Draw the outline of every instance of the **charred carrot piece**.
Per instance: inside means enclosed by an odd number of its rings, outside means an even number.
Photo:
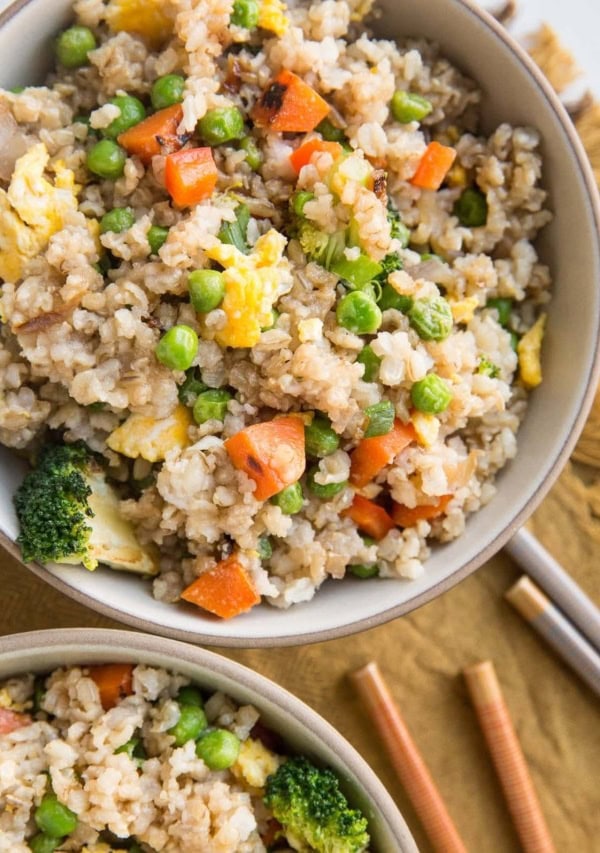
[[[305,450],[304,423],[299,417],[289,416],[249,426],[225,441],[225,447],[235,467],[245,472],[256,484],[254,495],[258,500],[264,501],[276,494],[286,487],[298,481],[304,472],[306,463]]]
[[[354,496],[353,502],[350,507],[343,511],[342,515],[352,519],[360,530],[367,535],[377,540],[381,539],[391,530],[396,526],[393,520],[385,510],[385,509],[372,501],[358,494]]]
[[[329,112],[330,108],[326,101],[297,75],[284,69],[277,75],[264,92],[252,111],[252,117],[255,124],[275,132],[311,132]]]
[[[421,520],[431,520],[443,514],[453,495],[448,494],[440,497],[438,501],[434,503],[425,505],[419,505],[413,508],[400,504],[394,503],[391,512],[391,517],[397,525],[405,528],[412,526]]]
[[[178,150],[188,139],[187,135],[181,136],[176,132],[183,116],[183,111],[180,104],[176,104],[159,111],[153,114],[124,132],[118,136],[118,142],[129,154],[138,156],[147,166],[150,162],[153,156]]]
[[[233,555],[218,563],[214,569],[201,575],[181,593],[181,598],[224,619],[231,618],[249,610],[261,601],[261,597],[257,592],[247,572],[236,557]]]
[[[329,153],[335,161],[343,152],[342,146],[336,142],[330,142],[315,138],[304,143],[291,154],[289,158],[294,169],[298,174],[302,167],[309,163],[313,154],[317,152],[321,153],[324,152]]]
[[[411,423],[406,425],[396,418],[392,430],[384,435],[362,439],[351,455],[351,465],[350,482],[360,489],[371,482],[384,467],[392,462],[397,455],[417,437]]]
[[[427,147],[423,156],[411,181],[414,186],[424,189],[433,190],[438,190],[443,182],[456,157],[456,151],[452,148],[433,141]]]
[[[132,684],[133,664],[108,664],[89,667],[89,674],[98,687],[102,706],[105,711],[117,705],[119,701],[133,692]]]

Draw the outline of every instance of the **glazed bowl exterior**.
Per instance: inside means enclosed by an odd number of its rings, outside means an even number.
[[[573,447],[587,415],[596,386],[600,295],[599,202],[591,170],[572,124],[551,88],[523,51],[492,18],[464,0],[378,0],[381,13],[374,30],[385,37],[421,36],[438,41],[444,54],[478,82],[483,92],[483,129],[489,131],[502,122],[536,127],[541,132],[545,187],[549,190],[554,219],[544,230],[538,245],[542,260],[550,266],[554,284],[543,356],[544,383],[531,395],[529,410],[518,437],[518,456],[497,477],[498,493],[486,507],[468,519],[465,533],[454,542],[435,549],[421,578],[410,580],[327,582],[312,601],[283,611],[263,605],[232,621],[219,621],[187,605],[172,605],[153,600],[149,586],[136,577],[99,568],[94,574],[73,566],[46,568],[30,564],[30,570],[70,596],[105,615],[145,630],[198,643],[244,647],[291,645],[329,639],[364,630],[408,612],[449,589],[493,555],[524,522],[549,489]],[[10,5],[0,0],[1,85],[12,86],[42,80],[51,62],[51,38],[69,21],[71,0],[20,0]],[[25,469],[8,450],[0,449],[0,542],[18,558],[17,525],[11,498]]]
[[[0,679],[27,672],[44,673],[62,666],[116,662],[140,663],[182,673],[203,687],[224,692],[240,704],[252,704],[258,709],[265,724],[280,734],[293,750],[332,768],[341,779],[343,788],[351,803],[367,816],[374,850],[383,853],[417,853],[417,847],[403,819],[387,791],[370,768],[348,742],[329,724],[301,701],[271,681],[241,665],[208,651],[178,642],[132,632],[101,629],[66,629],[24,633],[0,638]]]

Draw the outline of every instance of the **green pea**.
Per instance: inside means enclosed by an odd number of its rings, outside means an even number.
[[[393,117],[399,122],[404,124],[416,121],[420,121],[432,112],[433,107],[430,101],[420,95],[405,91],[399,90],[394,93],[391,102],[391,109]]]
[[[373,352],[371,345],[367,344],[360,352],[355,360],[364,366],[363,381],[370,382],[376,381],[379,369],[382,359]]]
[[[196,332],[189,326],[182,324],[174,326],[165,333],[157,344],[155,352],[157,358],[162,364],[171,369],[185,371],[190,367],[198,351],[198,337]]]
[[[94,174],[104,179],[115,180],[123,175],[126,159],[126,152],[114,141],[107,139],[103,139],[95,144],[87,154],[86,163],[88,170]]]
[[[120,233],[132,227],[135,222],[135,216],[133,210],[129,207],[125,208],[115,208],[103,215],[100,221],[100,234],[111,232]]]
[[[196,746],[196,755],[203,760],[210,770],[225,770],[234,764],[239,754],[240,746],[240,741],[234,734],[225,729],[214,729],[200,737]]]
[[[308,201],[312,201],[315,197],[315,193],[308,191],[298,191],[292,196],[291,203],[292,211],[298,216],[303,216],[304,207]]]
[[[451,333],[453,326],[453,318],[450,306],[446,299],[439,297],[422,298],[415,300],[408,313],[409,320],[412,327],[423,340],[431,340],[440,341],[445,339]]]
[[[188,277],[188,285],[191,302],[195,310],[199,313],[206,313],[218,307],[221,303],[225,295],[225,283],[223,274],[215,270],[204,269],[193,271]]]
[[[174,737],[176,747],[182,746],[190,740],[195,740],[207,726],[207,721],[206,716],[202,708],[195,705],[185,704],[180,706],[180,717],[176,724],[167,731]]]
[[[180,402],[189,407],[193,406],[199,394],[207,390],[207,386],[198,378],[196,368],[192,368],[187,371],[185,381],[178,387],[178,397]]]
[[[258,545],[257,549],[259,557],[262,561],[269,560],[272,556],[273,550],[272,543],[270,537],[266,536],[261,536],[258,541]]]
[[[311,423],[306,425],[304,429],[305,437],[305,449],[308,456],[319,458],[330,455],[338,449],[340,441],[338,434],[334,431],[328,418],[319,415],[314,417]]]
[[[146,236],[150,247],[151,254],[156,255],[168,237],[169,232],[168,228],[156,225],[152,225],[149,229]]]
[[[239,147],[246,152],[246,161],[249,167],[255,172],[259,170],[263,160],[262,155],[253,137],[249,136],[245,136],[239,143]]]
[[[478,189],[470,187],[465,189],[454,204],[453,213],[458,217],[460,224],[466,227],[480,227],[486,225],[487,220],[488,208],[487,201],[485,195]]]
[[[369,565],[361,564],[348,565],[348,571],[355,576],[361,579],[366,579],[378,576],[379,574],[379,568],[377,564],[371,564]]]
[[[88,53],[96,48],[96,40],[93,33],[88,27],[80,26],[74,26],[60,33],[55,44],[55,51],[57,59],[64,67],[72,69],[88,64]]]
[[[288,515],[292,515],[298,512],[302,509],[304,499],[301,484],[298,482],[288,486],[271,498],[271,503],[279,507],[282,513]]]
[[[400,294],[387,282],[382,285],[382,293],[378,303],[379,307],[383,311],[390,309],[394,309],[405,313],[409,311],[413,303],[412,297]]]
[[[228,403],[232,398],[230,393],[223,389],[210,389],[199,394],[193,407],[193,416],[196,423],[201,424],[211,420],[216,420],[223,421],[227,413]]]
[[[176,698],[179,705],[189,705],[201,708],[204,706],[201,690],[196,686],[191,684],[183,687],[179,690]]]
[[[348,486],[348,481],[346,480],[340,482],[332,483],[324,485],[316,482],[315,477],[319,470],[318,466],[314,466],[307,472],[307,484],[311,492],[318,498],[322,500],[328,500],[333,498]]]
[[[52,837],[60,837],[68,835],[75,830],[78,822],[77,815],[66,806],[60,803],[55,793],[49,790],[43,797],[34,814],[35,823],[42,833]]]
[[[259,15],[259,5],[257,0],[235,0],[230,20],[233,25],[249,29],[253,29],[258,25]]]
[[[138,98],[128,95],[118,95],[110,100],[110,103],[116,106],[120,109],[120,115],[111,122],[102,132],[103,136],[111,139],[115,139],[122,133],[141,122],[146,117],[146,111],[144,105]]]
[[[339,142],[341,143],[346,141],[346,136],[343,130],[337,127],[327,118],[325,118],[319,123],[315,129],[321,135],[324,140],[332,142]]]
[[[382,320],[381,311],[375,302],[366,293],[357,290],[346,294],[339,300],[336,309],[336,317],[339,325],[356,334],[372,334],[380,327]]]
[[[20,94],[25,91],[26,86],[14,86],[7,90],[13,94]]]
[[[31,853],[53,853],[62,844],[62,837],[55,837],[40,833],[31,838],[27,842]]]
[[[152,105],[155,110],[160,110],[179,103],[183,100],[185,85],[185,80],[182,76],[175,74],[168,74],[157,79],[152,86],[150,96]]]
[[[422,379],[414,383],[411,389],[411,400],[416,409],[427,414],[438,414],[446,410],[452,399],[452,393],[446,382],[435,373],[431,373]]]
[[[376,544],[376,540],[373,538],[365,535],[359,532],[359,534],[363,542],[366,547],[370,547]]]
[[[214,146],[242,138],[246,134],[243,116],[238,107],[224,107],[210,110],[205,115],[198,123],[198,132],[209,145]]]
[[[115,754],[126,753],[139,767],[148,758],[142,741],[139,737],[133,737],[115,750]]]
[[[365,413],[368,418],[368,423],[364,435],[366,438],[388,434],[393,428],[395,416],[395,409],[392,401],[383,401],[365,408]]]
[[[502,298],[493,298],[488,300],[486,304],[487,308],[495,309],[498,314],[498,320],[501,325],[506,328],[510,321],[513,304],[513,300],[509,298]]]

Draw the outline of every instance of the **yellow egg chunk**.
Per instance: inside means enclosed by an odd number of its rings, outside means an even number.
[[[224,268],[225,297],[219,308],[226,314],[226,323],[214,334],[220,345],[238,348],[252,347],[259,341],[262,328],[271,325],[273,304],[282,292],[281,287],[290,278],[288,261],[282,258],[287,239],[272,228],[258,239],[251,254],[246,255],[230,244],[217,243],[206,251],[207,256],[219,262]]]
[[[106,9],[106,20],[110,29],[115,32],[124,31],[139,35],[146,39],[152,47],[158,47],[170,37],[173,27],[173,20],[166,10],[166,4],[160,0],[111,0]]]
[[[77,194],[79,187],[75,184],[73,172],[57,162],[54,167],[56,173],[54,185],[43,175],[50,157],[44,143],[37,143],[17,160],[8,190],[0,190],[0,278],[9,281],[15,281],[21,277],[25,263],[45,248],[50,237],[62,228],[69,213],[77,210]]]
[[[286,32],[290,25],[289,20],[285,14],[287,7],[281,0],[262,0],[260,6],[258,23],[261,28],[268,30],[281,37]]]
[[[192,422],[190,410],[180,403],[169,417],[157,420],[150,417],[138,414],[133,414],[122,424],[107,437],[107,445],[113,450],[131,458],[141,457],[152,463],[163,460],[169,451],[176,448],[183,448],[189,445],[188,429]]]
[[[431,447],[438,438],[440,426],[440,421],[434,415],[422,413],[418,411],[414,411],[411,416],[411,421],[415,430],[418,443],[425,447]]]
[[[269,750],[261,741],[249,738],[241,743],[239,755],[231,770],[239,778],[243,778],[251,787],[259,789],[264,788],[268,776],[276,772],[281,762],[278,756]]]
[[[542,380],[541,359],[541,347],[547,318],[547,314],[542,314],[535,323],[523,336],[518,343],[517,348],[520,376],[524,384],[529,388],[533,388],[540,384]]]
[[[450,304],[454,322],[459,323],[468,323],[473,318],[475,311],[479,304],[479,301],[477,297],[469,297],[459,301],[450,302]]]

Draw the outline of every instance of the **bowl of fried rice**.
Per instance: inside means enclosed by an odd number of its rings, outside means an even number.
[[[101,613],[175,638],[226,645],[294,644],[344,635],[391,619],[442,593],[490,557],[525,520],[555,479],[583,424],[596,385],[599,303],[598,201],[591,171],[566,113],[534,65],[494,20],[468,3],[246,0],[34,2],[7,5],[0,19],[2,62],[0,98],[0,530],[4,545],[46,581]]]
[[[141,853],[259,853],[294,850],[413,853],[417,848],[407,827],[386,789],[350,744],[322,718],[289,693],[253,671],[210,652],[174,641],[124,631],[77,629],[20,634],[0,639],[0,828],[3,848],[12,853],[59,850],[105,853],[127,849]]]

